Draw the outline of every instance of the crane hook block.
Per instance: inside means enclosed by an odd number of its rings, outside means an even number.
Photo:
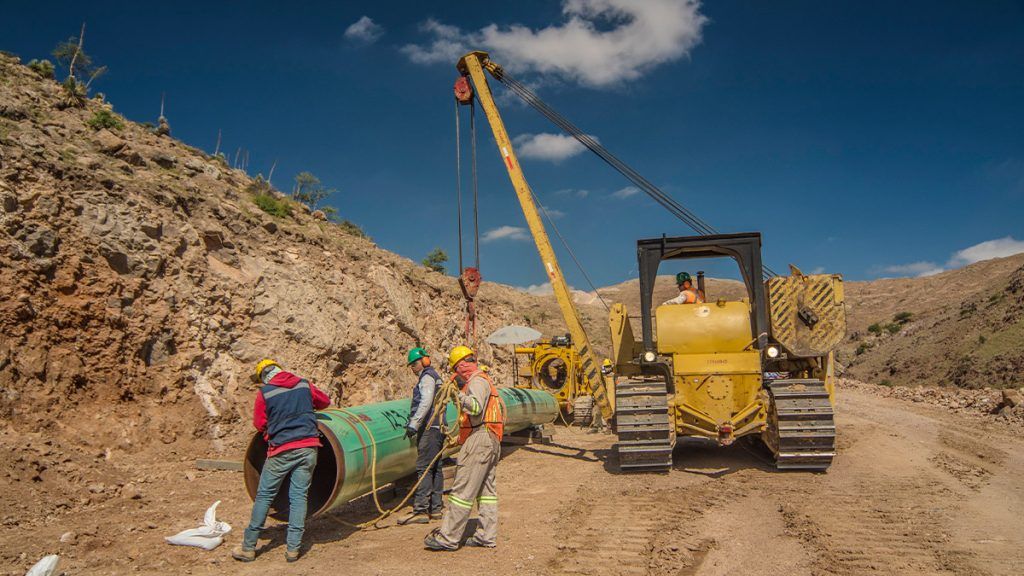
[[[474,267],[466,267],[459,279],[459,284],[467,301],[472,301],[475,297],[482,281],[481,275],[478,269]]]
[[[457,101],[462,105],[471,104],[473,97],[473,90],[467,76],[461,76],[455,81],[454,88],[454,94]]]

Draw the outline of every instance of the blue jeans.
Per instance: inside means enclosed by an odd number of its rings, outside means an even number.
[[[415,512],[426,513],[431,512],[440,513],[442,508],[442,497],[444,478],[440,459],[433,463],[432,467],[427,471],[428,466],[444,445],[444,437],[439,428],[430,427],[418,436],[416,467],[417,479],[422,475],[426,475],[417,488],[415,495],[413,508]]]
[[[243,548],[247,550],[255,549],[260,534],[272,503],[275,498],[284,479],[291,473],[289,489],[289,511],[287,535],[287,546],[289,550],[298,550],[301,544],[307,511],[307,496],[317,459],[317,448],[310,447],[290,450],[276,455],[267,459],[262,470],[249,525],[244,531]]]

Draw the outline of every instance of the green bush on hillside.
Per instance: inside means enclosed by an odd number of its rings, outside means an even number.
[[[27,67],[34,71],[36,74],[45,79],[54,79],[54,65],[48,60],[41,60],[33,59],[28,62]]]
[[[260,209],[266,213],[276,217],[290,217],[292,214],[292,205],[286,200],[277,198],[272,195],[264,193],[260,193],[253,197],[253,201]]]
[[[890,323],[885,326],[886,331],[890,334],[896,334],[901,330],[902,326],[897,323]]]
[[[913,315],[911,312],[902,311],[894,315],[893,321],[902,324],[906,324],[912,319]]]
[[[369,239],[369,237],[360,226],[348,220],[342,220],[337,223],[342,230],[352,235],[362,238]]]
[[[882,331],[882,326],[878,323],[874,323],[868,327],[868,331],[871,333],[876,334],[880,334]]]
[[[124,128],[124,124],[119,117],[110,111],[105,109],[100,109],[87,121],[87,125],[95,130],[106,129],[110,129],[119,130]]]
[[[422,260],[422,264],[426,267],[434,271],[444,274],[446,271],[445,263],[448,261],[448,257],[445,251],[440,248],[435,248]]]

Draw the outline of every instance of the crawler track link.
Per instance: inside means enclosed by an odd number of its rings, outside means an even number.
[[[769,444],[775,453],[777,469],[799,469],[815,471],[824,471],[828,469],[836,453],[835,444],[836,430],[834,420],[834,411],[824,384],[820,379],[784,379],[769,382],[769,389],[772,401],[771,414],[769,421],[769,434],[773,435]]]
[[[617,449],[621,470],[628,471],[666,472],[671,470],[675,436],[668,405],[668,393],[665,383],[659,381],[625,380],[616,384],[616,430],[618,437]]]

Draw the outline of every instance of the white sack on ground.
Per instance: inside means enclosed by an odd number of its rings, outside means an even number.
[[[170,544],[177,545],[200,547],[206,550],[213,550],[223,542],[223,536],[231,531],[230,525],[225,522],[216,520],[216,509],[221,501],[217,501],[208,508],[204,516],[204,524],[198,528],[186,530],[164,539]]]

